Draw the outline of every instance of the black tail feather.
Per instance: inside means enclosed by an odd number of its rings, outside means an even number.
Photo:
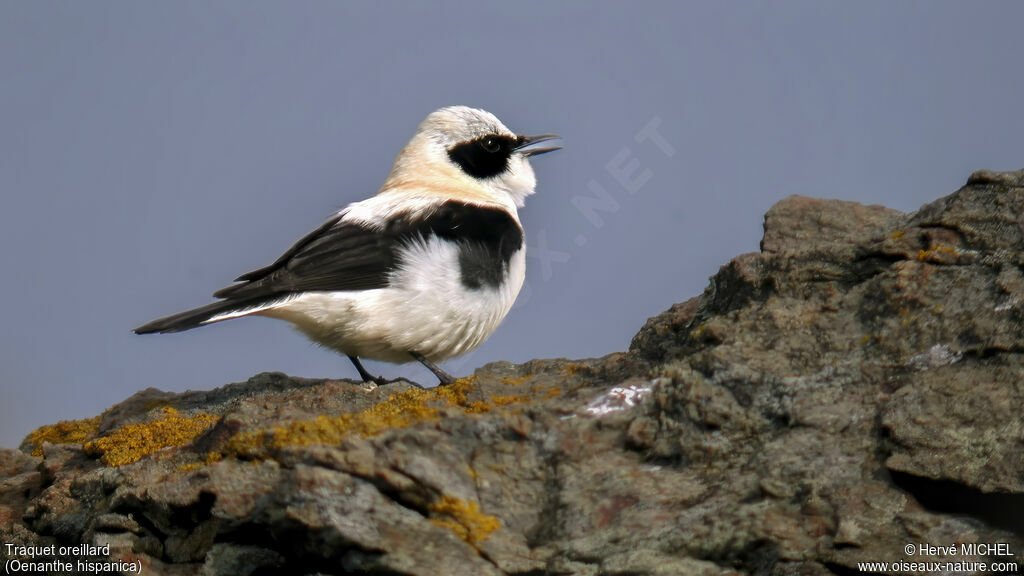
[[[218,315],[235,311],[241,311],[247,308],[252,308],[260,304],[260,301],[237,301],[225,300],[155,320],[134,329],[135,334],[170,333],[188,330],[202,326],[204,322]]]

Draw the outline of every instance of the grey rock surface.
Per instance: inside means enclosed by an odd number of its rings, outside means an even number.
[[[142,391],[95,419],[44,430],[28,438],[21,451],[0,451],[0,542],[23,546],[109,544],[108,559],[135,562],[151,575],[367,574],[398,575],[795,575],[900,574],[898,567],[859,572],[857,562],[1000,561],[1024,564],[1024,173],[975,172],[965,187],[908,215],[881,207],[793,196],[768,211],[760,253],[737,256],[714,276],[705,292],[647,321],[627,351],[596,359],[489,364],[449,388],[424,391],[403,382],[368,390],[356,383],[265,374],[209,392]],[[960,546],[966,543],[1006,543],[1011,557],[935,551],[905,553],[906,545]]]

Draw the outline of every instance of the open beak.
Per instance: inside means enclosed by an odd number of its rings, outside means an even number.
[[[561,149],[563,146],[540,147],[532,148],[529,146],[556,139],[561,139],[560,135],[550,134],[542,134],[533,136],[518,135],[515,150],[529,157],[542,154],[556,150]]]

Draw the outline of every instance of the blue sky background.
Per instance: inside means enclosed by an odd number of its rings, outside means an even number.
[[[308,377],[355,377],[347,359],[309,344],[283,322],[247,318],[177,335],[137,337],[129,329],[153,318],[202,304],[239,274],[267,264],[337,208],[375,193],[396,154],[425,115],[442,105],[463,104],[486,108],[519,133],[556,132],[565,136],[565,150],[535,159],[539,190],[521,213],[532,255],[521,300],[496,334],[474,354],[444,365],[459,376],[491,360],[595,356],[624,349],[646,318],[703,290],[709,276],[736,254],[757,250],[763,213],[778,199],[794,194],[878,203],[906,211],[959,188],[972,170],[1024,168],[1022,2],[513,2],[369,3],[313,2],[0,2],[0,263],[4,329],[0,334],[0,446],[15,446],[34,426],[92,415],[143,388],[208,389],[270,369]],[[434,381],[421,367],[369,364],[370,371]]]

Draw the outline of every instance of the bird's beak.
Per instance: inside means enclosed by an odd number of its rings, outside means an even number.
[[[528,147],[542,142],[549,141],[555,139],[561,139],[560,135],[550,134],[540,134],[542,135],[527,136],[519,135],[517,139],[515,150],[529,157],[557,150],[562,148],[562,146],[557,146],[533,148]]]

